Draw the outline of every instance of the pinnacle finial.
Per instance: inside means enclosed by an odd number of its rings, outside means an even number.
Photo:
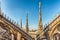
[[[0,1],[0,15],[1,13],[1,0]]]
[[[42,15],[41,10],[42,12],[41,7],[41,2],[39,2],[39,22],[41,23],[38,23],[42,25]]]
[[[39,8],[41,8],[41,2],[39,2]]]
[[[26,17],[28,20],[28,13],[27,11]]]
[[[22,19],[21,17],[20,28],[22,28]]]
[[[26,32],[28,33],[29,30],[28,25],[28,14],[27,12],[26,19]]]
[[[0,2],[0,9],[1,7],[1,0]]]

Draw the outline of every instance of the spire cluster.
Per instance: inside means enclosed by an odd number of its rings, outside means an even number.
[[[39,17],[38,26],[38,30],[39,32],[43,29],[42,24],[42,14],[41,10],[42,12],[41,7],[41,2],[39,2]],[[2,13],[1,12],[1,1],[0,3],[0,16],[2,16],[6,19],[12,23],[16,25],[17,25],[19,24],[13,21],[15,20],[10,20],[12,19],[8,17]],[[30,31],[29,30],[28,23],[28,14],[27,12],[26,19],[26,32]],[[21,20],[20,26],[22,29],[22,18]]]

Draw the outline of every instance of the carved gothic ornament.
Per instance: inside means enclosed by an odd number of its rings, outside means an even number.
[[[0,40],[11,40],[12,36],[11,37],[11,33],[9,29],[9,28],[0,22]]]
[[[60,33],[60,23],[57,28],[57,32],[58,30]]]
[[[58,32],[60,29],[59,25],[60,27],[60,22],[58,22],[53,26],[52,26],[51,30],[50,28],[49,36],[53,35],[54,31],[57,29]]]
[[[60,34],[59,33],[55,33],[53,36],[53,40],[60,40]]]

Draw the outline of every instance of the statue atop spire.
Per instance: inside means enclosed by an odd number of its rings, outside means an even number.
[[[39,16],[38,27],[38,31],[40,34],[43,28],[42,25],[42,15],[41,10],[42,12],[41,7],[41,2],[39,2]]]
[[[27,12],[26,19],[26,32],[28,33],[29,30],[28,25],[28,14]]]
[[[39,19],[42,23],[42,15],[41,10],[42,12],[41,7],[41,2],[39,2]]]

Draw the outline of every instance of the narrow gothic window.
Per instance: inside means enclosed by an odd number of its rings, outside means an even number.
[[[56,34],[53,36],[53,40],[60,40],[60,35],[58,34]]]
[[[5,29],[1,26],[0,27],[0,40],[11,40],[10,32]]]
[[[57,29],[60,33],[60,23],[57,28]]]

